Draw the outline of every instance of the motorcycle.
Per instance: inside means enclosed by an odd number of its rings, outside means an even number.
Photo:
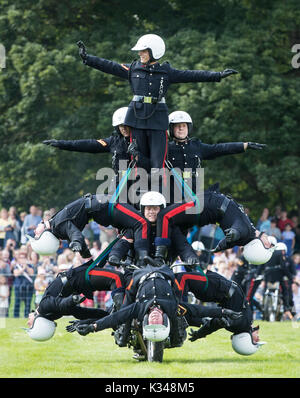
[[[279,281],[272,282],[267,280],[266,285],[266,289],[264,293],[263,302],[263,319],[270,322],[281,321],[284,311],[283,300]],[[269,271],[266,269],[266,273]],[[273,269],[275,268],[277,267],[273,267]]]
[[[170,320],[159,304],[156,304],[148,308],[143,320],[134,319],[122,325],[112,333],[116,344],[121,347],[125,347],[132,348],[134,352],[133,359],[140,361],[157,362],[162,362],[165,349],[182,346],[187,337],[187,332],[188,324],[183,316],[178,316],[174,319]],[[151,277],[161,278],[155,271]],[[130,269],[138,269],[140,268],[131,264]],[[150,258],[149,265],[155,265]]]

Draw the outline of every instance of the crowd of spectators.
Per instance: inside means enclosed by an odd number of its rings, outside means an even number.
[[[0,317],[27,317],[30,310],[37,307],[46,288],[59,272],[67,270],[72,266],[76,266],[86,262],[78,253],[74,253],[69,249],[66,241],[62,241],[59,249],[55,255],[41,257],[32,250],[26,235],[34,236],[34,231],[39,222],[43,219],[49,219],[56,211],[55,207],[44,211],[37,206],[31,205],[28,212],[19,212],[13,206],[8,209],[2,208],[0,212]],[[296,280],[299,284],[292,284],[296,311],[300,316],[300,227],[297,214],[289,214],[278,206],[272,216],[266,207],[256,223],[257,229],[275,237],[286,244],[288,248],[288,256],[294,261],[297,271]],[[94,260],[115,238],[118,232],[112,227],[104,228],[92,220],[83,230],[83,234]],[[216,254],[208,259],[208,268],[230,279],[237,268],[240,264],[241,254],[240,248],[236,247]],[[222,231],[217,225],[209,225],[202,228],[194,228],[189,231],[188,240],[191,244],[194,240],[200,240],[208,250],[216,246],[217,242],[225,236]],[[112,303],[110,292],[95,292],[93,301],[86,299],[81,305],[91,307],[97,307],[108,310]],[[250,217],[249,210],[245,209]]]

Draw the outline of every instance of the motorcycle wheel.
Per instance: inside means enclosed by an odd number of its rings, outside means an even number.
[[[164,343],[165,342],[157,342],[147,341],[147,354],[148,362],[161,362],[163,361]]]
[[[272,312],[273,303],[272,296],[268,295],[265,297],[264,308],[264,320],[272,322],[275,320],[273,314],[272,316],[273,310]]]

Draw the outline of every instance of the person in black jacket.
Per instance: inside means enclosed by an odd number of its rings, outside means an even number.
[[[259,327],[253,327],[253,313],[242,289],[237,283],[229,280],[218,273],[207,270],[206,274],[208,281],[207,289],[203,289],[202,285],[190,279],[186,282],[184,289],[191,291],[200,302],[212,302],[217,303],[223,308],[229,309],[235,312],[241,313],[241,316],[234,319],[210,317],[202,318],[202,327],[196,331],[192,329],[190,333],[190,341],[194,341],[200,338],[203,338],[212,333],[222,328],[232,332],[235,339],[246,334],[249,339],[247,348],[250,351],[244,355],[249,355],[255,352],[258,347],[257,344],[259,341],[258,331]],[[176,275],[177,279],[185,275]]]
[[[203,193],[203,203],[197,198],[189,202],[175,204],[168,206],[158,214],[157,225],[157,250],[156,257],[163,259],[167,253],[170,242],[170,236],[173,226],[176,225],[182,228],[188,228],[196,225],[200,227],[205,225],[218,223],[223,231],[225,236],[212,251],[216,252],[237,246],[243,246],[258,237],[263,243],[266,249],[272,247],[265,233],[261,233],[256,229],[251,221],[244,211],[243,206],[239,204],[232,198],[217,191],[208,190]]]
[[[39,224],[35,232],[38,240],[30,244],[34,246],[36,251],[43,251],[44,240],[42,238],[44,232],[49,231],[58,239],[68,240],[70,249],[79,252],[83,258],[88,258],[92,256],[85,242],[82,231],[91,218],[102,226],[111,226],[121,229],[130,227],[134,229],[135,241],[134,245],[136,251],[144,250],[148,250],[148,244],[149,222],[132,206],[125,203],[119,203],[113,204],[109,202],[110,195],[98,195],[86,194],[86,195],[68,204],[49,219]]]
[[[220,80],[238,72],[231,69],[227,69],[222,72],[216,72],[197,70],[179,70],[172,68],[168,62],[161,64],[157,61],[164,55],[165,49],[165,45],[163,40],[157,35],[149,34],[141,37],[132,49],[133,51],[137,51],[140,57],[140,61],[135,61],[130,64],[121,64],[101,58],[87,54],[84,44],[78,41],[79,52],[84,64],[106,73],[112,74],[120,78],[128,80],[132,89],[134,95],[132,100],[129,105],[125,121],[125,124],[131,127],[132,137],[137,140],[138,148],[145,156],[150,158],[150,163],[152,168],[159,169],[164,168],[164,164],[167,154],[167,148],[168,110],[165,98],[169,85],[176,83],[201,82],[220,82]]]
[[[112,168],[114,173],[111,177],[110,183],[107,194],[113,194],[132,160],[136,162],[137,167],[143,168],[148,171],[149,171],[150,164],[149,159],[143,156],[141,152],[138,151],[136,142],[131,141],[129,126],[125,125],[125,118],[128,107],[122,107],[115,111],[112,118],[112,126],[114,127],[114,131],[112,135],[108,137],[99,139],[60,140],[53,139],[43,141],[43,144],[58,148],[64,150],[79,152],[99,154],[100,153],[108,153],[112,154]],[[127,189],[129,189],[131,179],[128,183]]]
[[[59,273],[46,289],[38,306],[35,311],[30,313],[27,322],[29,328],[35,328],[34,335],[39,333],[39,326],[34,324],[37,317],[41,317],[50,321],[54,321],[62,317],[71,315],[80,320],[87,319],[99,319],[108,315],[108,312],[101,309],[81,307],[79,304],[87,298],[93,299],[93,291],[111,291],[115,309],[121,308],[123,298],[124,278],[122,273],[112,269],[103,268],[91,260],[77,267],[72,267],[67,271]]]
[[[171,347],[182,345],[186,335],[178,333],[178,325],[184,316],[187,323],[184,327],[191,326],[199,326],[203,317],[209,316],[227,323],[232,319],[236,319],[241,316],[241,312],[230,311],[230,309],[205,307],[200,305],[186,303],[180,300],[180,294],[174,273],[168,266],[154,267],[149,265],[144,268],[133,271],[130,290],[132,297],[131,304],[122,306],[120,310],[98,320],[97,319],[85,321],[72,321],[70,326],[67,326],[67,331],[72,332],[76,331],[80,334],[84,336],[92,332],[97,332],[109,328],[116,328],[122,324],[137,319],[142,323],[145,316],[151,309],[154,306],[158,307],[161,311],[167,315],[171,323]]]
[[[187,112],[181,111],[174,111],[169,116],[169,132],[170,136],[173,140],[168,144],[168,161],[169,167],[178,168],[182,173],[182,178],[184,178],[184,182],[190,187],[195,194],[197,194],[197,188],[200,189],[200,180],[197,187],[197,178],[200,178],[199,171],[203,160],[211,160],[221,156],[245,153],[247,149],[258,150],[263,149],[267,145],[250,142],[234,142],[214,144],[212,145],[201,142],[201,140],[195,138],[191,138],[190,139],[193,127],[193,122],[191,117]],[[174,194],[171,193],[171,198],[174,198]],[[175,185],[172,189],[173,191],[177,185]],[[180,198],[182,196],[180,192]]]

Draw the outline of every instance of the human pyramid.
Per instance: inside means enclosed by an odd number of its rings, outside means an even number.
[[[218,82],[238,72],[233,69],[226,69],[221,72],[197,70],[176,70],[167,62],[159,63],[165,52],[165,44],[162,38],[154,34],[147,34],[140,38],[132,50],[137,51],[140,59],[129,64],[122,64],[87,54],[84,44],[78,41],[79,53],[84,65],[129,81],[134,96],[129,105],[116,109],[112,118],[113,134],[107,138],[82,140],[47,140],[42,143],[64,150],[94,153],[112,153],[112,166],[109,185],[99,187],[96,194],[88,194],[68,204],[51,218],[40,223],[30,241],[33,250],[43,255],[56,253],[61,240],[68,240],[70,248],[86,259],[86,263],[59,275],[47,289],[36,311],[30,314],[28,334],[35,340],[44,341],[52,337],[55,331],[55,320],[64,315],[73,315],[77,319],[66,329],[70,332],[76,331],[82,335],[112,327],[116,328],[136,318],[142,321],[147,313],[149,319],[162,324],[162,341],[171,330],[164,323],[162,313],[168,314],[171,324],[181,325],[177,318],[184,316],[189,326],[202,326],[199,330],[189,333],[192,342],[223,327],[234,334],[231,339],[233,350],[242,355],[254,354],[262,344],[259,340],[257,327],[252,326],[252,312],[240,286],[214,272],[202,270],[198,256],[186,239],[187,230],[195,225],[199,227],[218,223],[226,236],[210,252],[216,252],[237,246],[243,247],[243,255],[250,264],[265,264],[271,257],[275,249],[267,235],[256,230],[242,206],[231,197],[220,192],[217,184],[204,191],[202,161],[226,155],[245,153],[247,149],[262,150],[266,145],[252,142],[235,142],[209,145],[192,138],[193,123],[190,115],[186,111],[176,110],[168,115],[166,96],[169,85],[177,83],[202,82]],[[170,282],[176,291],[174,298],[167,303],[163,300],[159,303],[161,314],[157,309],[152,313],[148,302],[139,303],[140,284],[144,274],[155,268]],[[94,262],[81,232],[91,219],[103,226],[112,226],[121,231],[116,239]],[[92,298],[94,290],[111,290],[114,303],[113,313],[93,308],[84,308],[79,305],[85,297]],[[199,301],[220,303],[221,307],[217,309],[189,303],[184,298],[191,291]],[[170,266],[178,256],[187,265],[185,271],[175,274]],[[106,263],[119,267],[123,260],[139,269],[125,268],[125,272],[103,268]],[[149,301],[153,300],[148,278],[144,278]],[[120,346],[126,346],[128,334],[125,333],[117,342]],[[165,295],[166,284],[156,294],[156,302]],[[173,339],[174,346],[181,346],[183,342],[176,333]]]

